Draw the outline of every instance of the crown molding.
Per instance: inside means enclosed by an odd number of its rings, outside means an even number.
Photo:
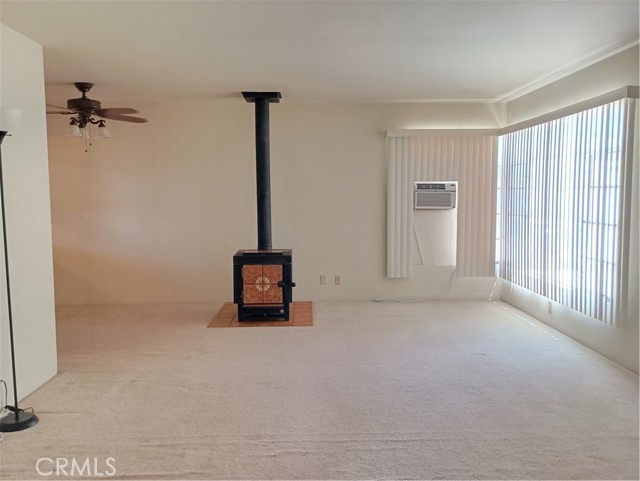
[[[559,68],[551,72],[537,78],[492,100],[493,103],[510,102],[568,76],[615,55],[636,46],[640,43],[640,39],[634,37],[632,40],[628,39],[596,50],[575,60],[570,62]]]
[[[404,137],[412,137],[466,135],[500,136],[574,114],[593,108],[626,98],[631,99],[638,99],[640,96],[640,87],[636,86],[624,86],[604,94],[542,115],[525,121],[499,128],[474,129],[389,129],[385,131],[385,138]]]

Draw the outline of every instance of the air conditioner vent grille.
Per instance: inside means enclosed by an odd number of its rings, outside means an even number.
[[[452,209],[456,207],[457,193],[457,182],[416,182],[414,190],[414,209]]]

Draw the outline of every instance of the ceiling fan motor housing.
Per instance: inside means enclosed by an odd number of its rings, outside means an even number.
[[[89,82],[75,82],[74,85],[82,94],[81,98],[67,100],[67,108],[86,115],[95,113],[102,108],[101,106],[101,102],[86,97],[87,92],[89,92],[93,86],[93,83]]]
[[[96,111],[101,110],[101,102],[91,99],[84,97],[80,98],[74,99],[69,99],[67,102],[67,107],[72,110],[79,112],[95,113]]]

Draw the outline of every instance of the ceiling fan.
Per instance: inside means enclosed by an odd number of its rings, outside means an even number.
[[[87,97],[87,92],[90,91],[94,84],[87,82],[75,82],[74,85],[82,94],[82,98],[68,99],[66,109],[55,105],[47,105],[50,107],[63,110],[61,111],[47,111],[47,114],[53,114],[72,115],[69,125],[71,130],[71,134],[80,137],[89,137],[86,127],[90,124],[98,125],[98,136],[105,137],[110,137],[105,123],[105,119],[136,123],[144,123],[148,121],[143,118],[127,115],[139,112],[132,108],[102,108],[101,102]]]

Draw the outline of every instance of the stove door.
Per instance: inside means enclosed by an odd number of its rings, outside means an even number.
[[[243,265],[243,304],[282,304],[283,300],[282,288],[278,287],[278,283],[282,280],[282,265]]]

